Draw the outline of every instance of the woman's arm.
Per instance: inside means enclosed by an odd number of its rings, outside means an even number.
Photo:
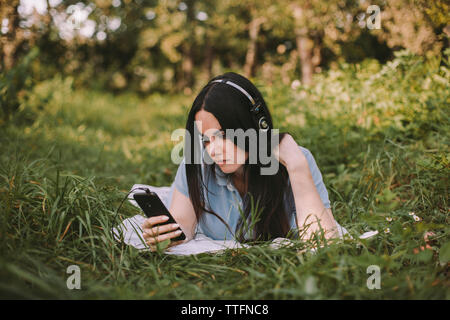
[[[316,188],[307,160],[305,156],[293,138],[289,135],[285,135],[280,144],[279,149],[279,158],[281,163],[287,168],[294,198],[297,216],[297,221],[299,229],[307,228],[304,232],[302,238],[306,240],[311,238],[315,232],[320,232],[320,227],[324,230],[326,239],[337,237],[337,226],[332,213],[331,209],[325,207]]]
[[[171,205],[170,206],[169,211],[177,223],[186,235],[186,242],[193,239],[195,231],[196,223],[196,219],[195,212],[190,199],[186,196],[180,192],[179,192],[175,186],[174,188]]]
[[[294,197],[297,215],[297,221],[299,229],[310,225],[306,230],[303,239],[310,239],[313,235],[314,232],[320,231],[320,227],[324,230],[326,239],[336,237],[337,227],[331,209],[325,207],[318,193],[311,175],[307,161],[302,167],[300,166],[296,168],[288,169],[288,172]]]

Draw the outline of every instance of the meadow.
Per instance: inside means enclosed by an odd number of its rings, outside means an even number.
[[[396,58],[383,66],[373,59],[355,64],[341,63],[338,68],[317,75],[313,86],[284,86],[275,81],[270,85],[255,80],[273,114],[275,126],[292,134],[298,143],[312,152],[323,175],[336,220],[349,231],[352,237],[333,244],[327,243],[315,253],[301,250],[315,245],[294,240],[294,247],[274,249],[263,243],[250,248],[228,250],[220,254],[203,254],[192,256],[172,256],[157,252],[142,252],[113,240],[109,230],[122,219],[140,212],[126,201],[114,219],[120,203],[135,182],[163,187],[172,183],[178,166],[171,162],[170,153],[176,143],[170,139],[173,129],[184,128],[188,111],[196,95],[163,95],[157,93],[144,97],[131,93],[116,94],[74,87],[72,78],[55,78],[38,83],[25,97],[18,111],[10,121],[0,126],[0,296],[4,298],[65,299],[450,299],[449,262],[450,257],[448,192],[450,171],[449,137],[450,75],[449,49],[445,56],[426,59],[402,51],[396,54]],[[81,290],[67,290],[68,265],[78,265],[81,269]],[[367,287],[369,265],[380,266],[381,288],[372,290]],[[376,229],[379,234],[369,239],[359,239],[359,234]]]

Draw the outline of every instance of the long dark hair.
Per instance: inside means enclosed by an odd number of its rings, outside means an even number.
[[[198,135],[195,128],[195,116],[198,111],[203,110],[210,112],[217,118],[223,130],[230,129],[240,129],[247,130],[252,128],[258,131],[250,111],[250,101],[245,95],[229,85],[211,81],[219,79],[227,79],[240,86],[254,98],[258,99],[267,116],[267,120],[271,130],[273,126],[272,119],[266,104],[259,90],[246,78],[234,72],[229,72],[212,79],[200,92],[195,99],[188,116],[186,127],[187,132],[185,142],[186,173],[190,199],[194,209],[198,223],[203,214],[213,214],[230,229],[226,222],[218,215],[205,205],[205,197],[207,197],[207,183],[205,183],[199,159],[200,155],[195,145],[198,141]],[[278,237],[285,237],[288,233],[290,228],[284,204],[284,199],[288,182],[288,176],[286,168],[280,164],[276,173],[272,175],[260,175],[262,165],[258,156],[257,164],[252,164],[247,161],[244,165],[244,177],[247,181],[247,193],[244,198],[243,216],[240,220],[234,233],[239,241],[269,240]],[[206,177],[215,176],[215,163],[210,165],[205,164]],[[252,216],[255,203],[259,209],[259,219],[248,223]],[[242,231],[242,227],[252,225],[252,230]]]

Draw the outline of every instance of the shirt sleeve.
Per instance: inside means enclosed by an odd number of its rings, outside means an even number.
[[[180,164],[177,171],[174,183],[175,188],[181,193],[187,197],[189,197],[189,193],[188,189],[186,173],[185,161],[183,158],[183,160]]]

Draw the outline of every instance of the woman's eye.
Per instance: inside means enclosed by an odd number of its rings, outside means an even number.
[[[205,144],[205,146],[209,144],[210,142],[209,138],[202,138],[202,142],[204,146]]]
[[[210,137],[204,136],[200,136],[202,143],[205,146],[209,145],[211,141],[211,137],[215,142],[217,138],[218,139],[223,139],[225,136],[225,132],[223,131],[217,131],[217,132],[213,134],[214,135]]]

